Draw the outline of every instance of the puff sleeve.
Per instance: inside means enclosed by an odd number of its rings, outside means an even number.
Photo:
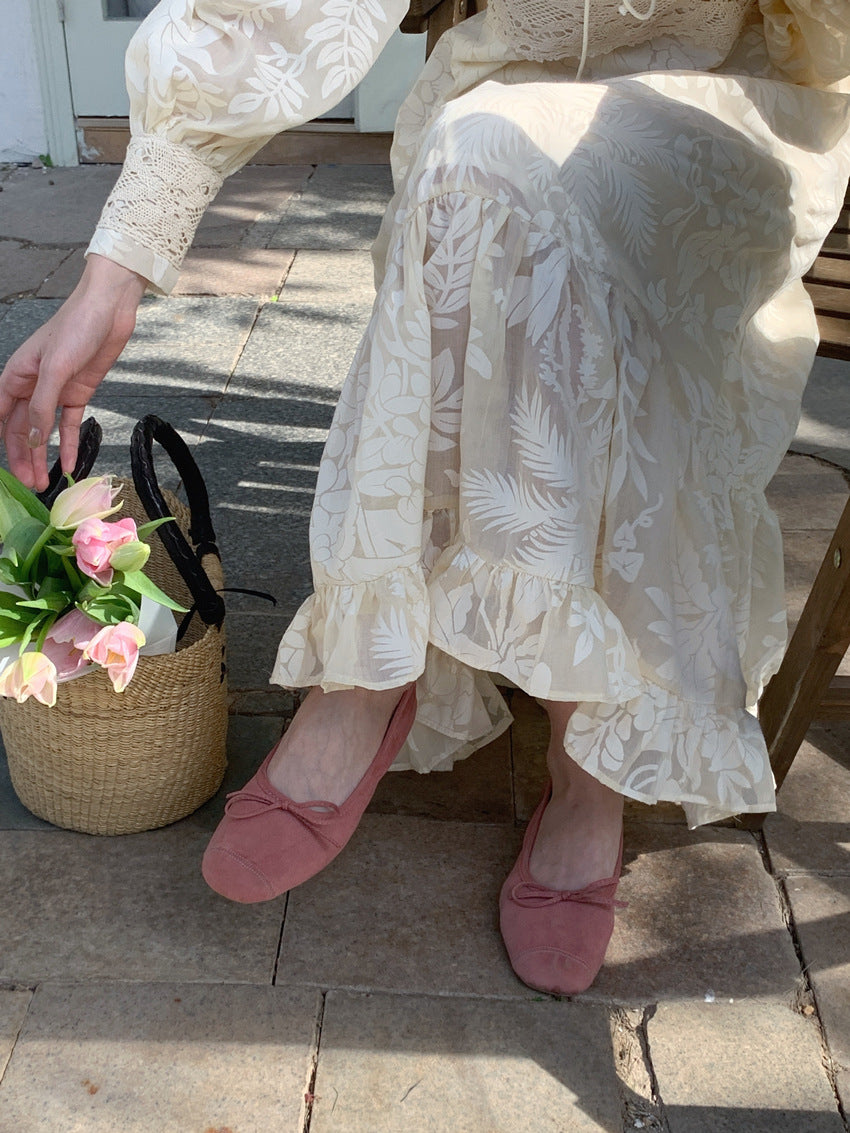
[[[772,61],[796,83],[826,88],[850,76],[850,0],[759,0],[764,22],[767,45]]]
[[[125,67],[130,103],[131,140],[122,173],[105,206],[89,249],[139,272],[160,292],[171,291],[200,218],[224,181],[277,133],[316,117],[338,103],[366,74],[409,8],[406,0],[162,0],[140,27],[128,47]]]

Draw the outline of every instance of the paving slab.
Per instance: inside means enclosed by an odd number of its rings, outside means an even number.
[[[650,1056],[670,1133],[843,1133],[844,1128],[823,1066],[816,1022],[795,1013],[787,1003],[768,1000],[705,1003],[661,1003],[647,1023]]]
[[[162,398],[221,392],[227,384],[253,324],[258,305],[256,300],[240,298],[191,298],[163,299],[148,295],[140,306],[135,333],[100,389],[111,395],[147,395]],[[18,346],[54,314],[62,302],[56,299],[24,299],[16,302],[0,326],[0,366]]]
[[[510,771],[510,736],[507,730],[485,747],[455,764],[451,771],[420,774],[415,771],[393,772],[381,780],[369,807],[370,812],[453,821],[487,823],[513,823],[513,813]]]
[[[285,279],[296,253],[289,250],[272,250],[260,248],[230,247],[223,249],[196,249],[190,252],[183,264],[179,280],[172,294],[176,296],[197,295],[217,296],[232,295],[270,297],[277,294]]]
[[[23,342],[54,314],[61,304],[59,300],[45,299],[19,299],[6,308],[6,316],[0,323],[0,369]]]
[[[674,824],[629,822],[625,836],[624,875],[617,896],[629,905],[617,913],[614,933],[605,964],[588,995],[626,1003],[653,1003],[666,998],[699,997],[711,993],[722,998],[761,995],[787,995],[792,991],[801,971],[784,921],[775,882],[765,870],[754,839],[743,832],[707,827],[692,831]]]
[[[249,238],[253,225],[273,223],[277,225],[290,206],[295,195],[301,192],[312,174],[312,166],[245,166],[225,182],[214,201],[203,217],[197,231],[194,243],[195,248],[218,247],[232,249]]]
[[[57,298],[64,299],[68,297],[77,285],[84,269],[86,260],[84,248],[76,248],[64,257],[60,264],[43,282],[36,293],[38,298]]]
[[[333,405],[352,363],[369,319],[374,300],[371,261],[364,253],[308,253],[298,252],[277,303],[266,305],[260,314],[233,377],[229,392],[233,395],[282,394],[300,392],[306,402],[333,394]]]
[[[290,893],[277,976],[277,984],[308,984],[355,989],[528,998],[534,994],[512,974],[497,928],[498,891],[517,851],[517,838],[508,827],[372,815],[366,816],[345,851],[323,873]]]
[[[323,165],[318,167],[301,196],[287,211],[271,242],[270,247],[312,248],[340,250],[369,248],[377,234],[386,206],[392,194],[392,179],[389,167],[385,165]]]
[[[606,1012],[586,1004],[548,1002],[526,1003],[333,993],[327,995],[310,1129],[314,1133],[401,1133],[451,1130],[455,1133],[618,1133],[623,1128]]]
[[[223,392],[228,383],[253,325],[258,307],[257,300],[241,298],[160,298],[148,296],[141,304],[133,337],[101,387],[104,392],[114,396],[144,394],[161,398]]]
[[[50,1133],[202,1133],[300,1133],[319,998],[311,991],[276,992],[274,988],[187,984],[111,984],[96,986],[42,986],[38,990],[0,1090],[0,1128],[3,1132]]]
[[[55,832],[58,828],[34,815],[24,807],[15,794],[11,781],[5,749],[0,738],[0,830],[37,830]]]
[[[846,505],[850,491],[846,474],[840,469],[821,460],[795,453],[789,453],[784,457],[776,474],[766,490],[767,501],[777,514],[782,532],[823,530],[832,533]]]
[[[229,399],[214,414],[195,456],[205,476],[211,500],[211,514],[221,551],[228,584],[269,591],[279,602],[269,617],[282,616],[288,621],[312,589],[308,534],[316,478],[326,430],[319,427],[264,423],[244,419],[263,413],[261,404],[236,406]],[[265,611],[263,602],[235,597],[237,608]]]
[[[4,914],[0,927],[0,981],[23,983],[71,978],[84,981],[111,979],[146,980],[173,979],[270,983],[284,908],[283,899],[256,906],[242,906],[226,901],[207,888],[200,875],[200,863],[209,832],[183,823],[157,831],[110,838],[64,832],[10,831],[0,832],[0,885]]]
[[[850,877],[793,876],[785,884],[807,974],[813,985],[819,1014],[823,1024],[830,1053],[838,1069],[842,1071],[850,1071],[850,948]]]
[[[279,641],[289,621],[287,614],[266,613],[262,602],[255,600],[261,611],[257,615],[232,610],[227,616],[227,647],[228,685],[234,689],[269,689],[269,679],[276,656]],[[285,605],[284,599],[278,605]],[[246,585],[251,584],[242,578]]]
[[[779,874],[793,874],[803,872],[821,872],[850,875],[850,725],[846,721],[811,728],[778,794],[778,812],[767,816],[764,832],[773,871]]]
[[[0,241],[0,300],[25,293],[37,291],[47,277],[51,275],[69,255],[68,249],[54,249],[26,246],[15,241]]]
[[[197,445],[216,404],[217,395],[197,396],[174,396],[163,400],[144,392],[112,393],[108,382],[97,391],[89,407],[89,415],[93,415],[103,430],[101,446],[93,472],[110,472],[122,477],[131,477],[130,444],[133,428],[142,417],[154,413],[173,425],[191,448]],[[180,476],[165,451],[154,444],[154,463],[160,485],[173,491],[179,486]],[[59,437],[55,431],[54,442]]]
[[[1,989],[0,994],[0,1080],[2,1080],[32,998],[32,992],[28,989]]]
[[[0,216],[0,235],[38,244],[66,247],[88,243],[95,228],[104,203],[120,172],[117,166],[92,166],[46,169],[18,168],[3,182],[3,207]]]
[[[850,374],[850,362],[817,356],[803,398],[801,419],[791,447],[792,451],[819,455],[823,459],[846,469],[850,469],[850,397],[848,393],[848,378]]]

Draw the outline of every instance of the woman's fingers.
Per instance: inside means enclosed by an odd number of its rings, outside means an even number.
[[[10,469],[26,486],[40,490],[46,486],[46,476],[42,483],[37,482],[33,452],[29,445],[28,438],[30,429],[28,400],[16,401],[7,419],[4,434]]]
[[[79,443],[80,428],[86,409],[86,405],[80,406],[66,406],[62,409],[59,426],[60,440],[59,456],[62,469],[64,473],[72,473],[76,465]]]
[[[61,408],[60,437],[60,458],[64,471],[72,471],[76,463],[80,423],[92,395],[125,346],[134,328],[136,310],[145,288],[144,278],[101,257],[91,256],[78,287],[57,313],[15,352],[0,376],[0,421],[5,421],[5,439],[11,470],[27,485],[42,490],[48,483],[47,444],[58,412]]]

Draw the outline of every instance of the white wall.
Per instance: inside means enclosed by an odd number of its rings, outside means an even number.
[[[2,22],[2,35],[0,39],[0,162],[28,161],[47,150],[43,109],[33,41],[29,4],[26,0],[0,0],[0,18]]]

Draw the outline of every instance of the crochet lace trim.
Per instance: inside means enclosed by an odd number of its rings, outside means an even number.
[[[195,231],[206,209],[223,184],[220,175],[203,163],[191,150],[156,136],[134,137],[129,144],[123,170],[103,209],[98,227],[127,237],[179,269],[194,237]]]
[[[756,9],[757,0],[489,0],[487,12],[496,35],[522,57],[540,61],[600,56],[619,49],[638,45],[660,36],[671,36],[728,53],[738,37],[750,13]]]

